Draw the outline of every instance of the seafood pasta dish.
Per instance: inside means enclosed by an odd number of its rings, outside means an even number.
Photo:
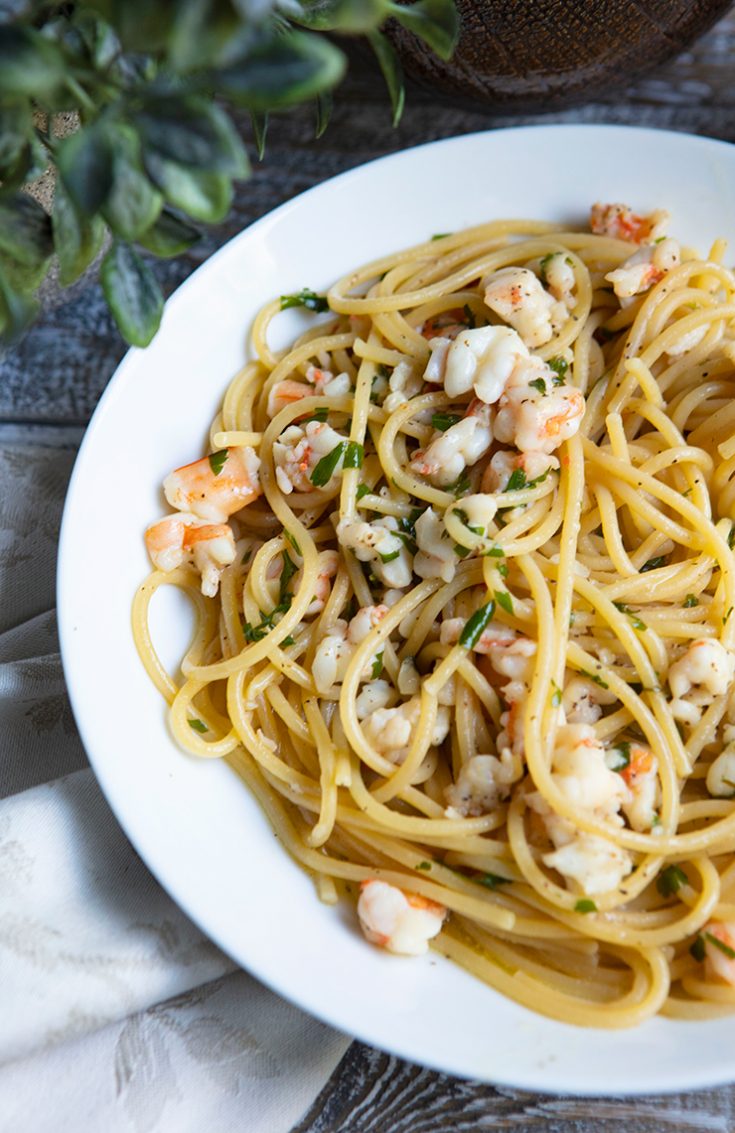
[[[134,599],[134,634],[144,665],[169,704],[174,737],[192,756],[227,759],[255,795],[288,853],[311,875],[323,902],[347,901],[367,944],[409,957],[433,947],[506,996],[545,1015],[580,1025],[624,1028],[658,1013],[689,1020],[735,1010],[735,279],[718,240],[704,259],[669,235],[666,211],[639,216],[624,204],[595,204],[584,232],[529,220],[502,220],[434,238],[350,272],[323,295],[308,289],[267,302],[252,327],[253,356],[225,392],[205,456],[170,473],[162,487],[171,512],[144,532],[153,569]],[[160,585],[183,589],[197,610],[194,636],[176,677],[163,669],[148,628],[148,605]],[[301,307],[309,328],[286,351],[273,350],[271,324],[288,307]]]

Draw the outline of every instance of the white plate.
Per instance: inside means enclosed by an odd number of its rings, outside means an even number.
[[[147,351],[130,350],[107,389],[85,437],[69,489],[61,536],[58,601],[64,667],[78,727],[99,781],[120,822],[146,863],[178,903],[225,952],[279,993],[335,1027],[398,1055],[451,1073],[523,1088],[584,1094],[637,1093],[700,1087],[735,1079],[732,1051],[735,1022],[726,1019],[696,1024],[654,1019],[633,1032],[588,1031],[543,1019],[499,996],[439,957],[407,962],[366,947],[347,910],[327,908],[317,901],[312,883],[287,857],[242,783],[225,765],[183,756],[168,734],[163,703],[142,669],[130,635],[130,601],[148,568],[141,532],[163,510],[158,488],[169,469],[198,457],[227,382],[243,362],[250,320],[264,300],[305,286],[321,289],[352,267],[442,232],[504,216],[582,223],[593,200],[625,201],[644,211],[662,205],[673,211],[675,233],[705,251],[717,235],[735,238],[735,150],[726,144],[680,134],[599,126],[552,126],[492,132],[438,142],[379,160],[327,182],[274,211],[225,246],[187,281],[167,304],[161,331]],[[186,643],[179,606],[161,601],[156,612],[157,635],[173,664]],[[100,547],[108,567],[91,569]]]

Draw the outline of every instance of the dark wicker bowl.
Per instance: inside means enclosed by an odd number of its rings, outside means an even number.
[[[449,63],[440,60],[412,36],[395,25],[389,33],[398,50],[407,74],[424,86],[462,101],[482,101],[502,110],[545,110],[584,100],[611,89],[683,50],[729,8],[732,0],[457,0],[462,29],[457,51]]]

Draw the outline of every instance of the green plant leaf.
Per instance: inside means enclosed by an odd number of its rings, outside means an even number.
[[[300,4],[289,10],[288,15],[292,22],[315,31],[338,31],[359,34],[367,33],[379,26],[387,16],[389,6],[386,0],[301,0]]]
[[[55,249],[58,256],[60,272],[59,279],[62,286],[66,286],[78,278],[94,259],[100,250],[104,236],[104,224],[99,217],[88,219],[79,214],[62,183],[58,181],[55,190],[52,224]]]
[[[333,107],[333,97],[331,91],[326,91],[316,95],[316,121],[315,136],[318,140],[325,133],[330,119]]]
[[[265,153],[266,139],[269,121],[269,116],[267,111],[253,111],[249,112],[251,121],[258,159],[262,161]]]
[[[404,109],[405,93],[402,68],[398,55],[389,40],[380,31],[373,31],[368,36],[368,40],[375,54],[385,81],[391,101],[392,109],[392,123],[395,128],[399,123]]]
[[[459,33],[459,20],[457,11],[453,0],[420,0],[409,5],[401,5],[388,0],[388,8],[390,13],[401,25],[415,34],[432,48],[441,58],[446,60],[450,58],[456,46]]]
[[[28,295],[16,289],[4,274],[4,269],[0,267],[0,342],[4,345],[9,345],[18,339],[36,316],[38,311],[38,304],[36,300]]]
[[[159,258],[169,258],[180,254],[197,242],[201,237],[199,230],[185,222],[165,207],[152,227],[138,237],[138,242],[144,247]]]
[[[246,16],[238,15],[235,5],[223,0],[176,0],[176,17],[167,40],[168,63],[174,71],[181,73],[200,70],[204,67],[220,68],[238,59],[254,36],[254,24],[262,20],[271,4],[260,5],[260,11],[255,10]]]
[[[237,64],[220,71],[217,77],[218,87],[222,94],[237,104],[261,111],[292,106],[336,85],[343,77],[346,67],[345,56],[334,44],[323,38],[301,30],[291,30],[262,40]]]
[[[152,154],[144,156],[145,168],[153,181],[159,188],[169,203],[193,219],[210,223],[215,223],[223,219],[229,210],[233,193],[231,179],[225,174],[194,170]]]
[[[0,26],[0,94],[7,96],[21,95],[31,97],[41,102],[55,93],[62,84],[65,76],[66,66],[62,53],[54,43],[31,28],[17,25]]]
[[[134,129],[130,126],[119,125],[114,128],[113,180],[111,188],[102,210],[104,216],[113,232],[126,241],[134,241],[154,224],[163,206],[163,196],[152,184],[142,165],[140,157],[140,142]]]
[[[244,146],[228,116],[213,103],[202,98],[190,96],[186,97],[172,97],[149,102],[144,110],[134,117],[144,146],[163,158],[210,172],[225,173],[235,178],[245,178],[250,170]]]
[[[49,217],[41,206],[27,194],[22,192],[0,195],[0,251],[4,252],[23,265],[32,266],[47,258],[52,250],[51,223]]]
[[[0,178],[4,181],[9,170],[16,166],[22,156],[29,148],[30,140],[33,134],[33,123],[30,105],[26,100],[14,104],[0,105]]]
[[[137,253],[127,244],[116,241],[103,261],[101,268],[101,280],[104,294],[121,334],[130,344],[142,347],[148,345],[158,329],[163,309],[163,296],[153,273]]]
[[[105,202],[112,187],[114,150],[111,131],[105,121],[98,120],[82,128],[58,144],[56,160],[60,176],[74,204],[83,214],[91,215],[98,211]]]

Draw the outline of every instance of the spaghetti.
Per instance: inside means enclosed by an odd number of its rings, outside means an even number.
[[[135,596],[134,633],[144,665],[170,705],[171,726],[180,745],[195,756],[226,758],[254,793],[290,854],[314,877],[323,901],[352,900],[368,939],[402,953],[437,949],[507,996],[543,1014],[581,1025],[624,1028],[658,1012],[692,1020],[735,1009],[735,276],[722,265],[722,241],[702,261],[665,234],[666,214],[638,217],[624,206],[594,206],[591,232],[569,232],[542,222],[502,221],[439,237],[356,270],[321,296],[307,290],[269,303],[254,321],[254,360],[232,381],[211,431],[211,454],[171,475],[163,487],[174,512],[145,533],[155,569]],[[146,624],[150,599],[161,584],[183,588],[195,605],[198,624],[177,683],[159,662]],[[292,304],[323,315],[284,353],[269,347],[270,322]]]

